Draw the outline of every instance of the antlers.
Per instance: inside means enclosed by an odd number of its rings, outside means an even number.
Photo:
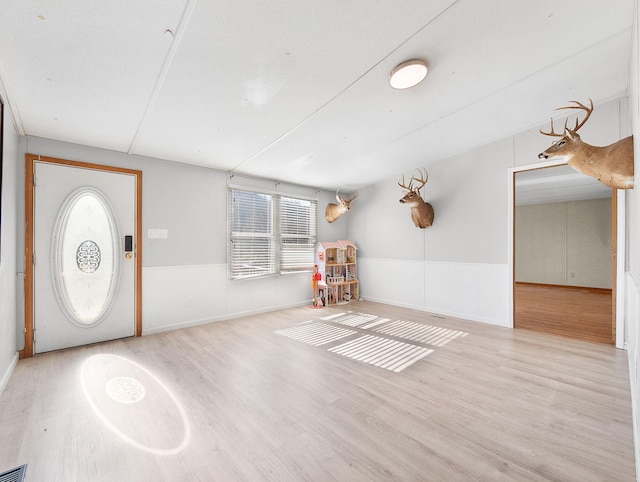
[[[339,195],[340,188],[338,188],[336,192],[336,198],[339,203],[349,203],[355,199],[357,196],[358,198],[358,194],[357,192],[352,196],[349,198],[343,198],[343,197]]]
[[[415,176],[410,178],[409,186],[405,185],[405,178],[403,173],[402,183],[398,182],[398,184],[401,188],[405,189],[410,192],[414,191],[418,191],[427,183],[428,179],[428,174],[425,168],[423,174],[423,169],[418,169],[420,175],[420,179],[417,179]],[[413,182],[414,180],[421,184],[418,188],[413,188]]]
[[[578,123],[578,119],[576,117],[576,124],[574,129],[568,129],[567,124],[567,120],[565,120],[565,130],[569,130],[574,133],[578,131],[586,122],[589,118],[594,108],[592,99],[590,97],[590,108],[581,103],[577,101],[569,101],[578,105],[572,106],[566,106],[558,108],[555,110],[574,109],[579,109],[583,110],[587,113],[582,122]],[[540,128],[540,133],[548,136],[559,137],[563,137],[565,133],[555,133],[554,128],[553,119],[551,119],[551,132],[545,132]]]

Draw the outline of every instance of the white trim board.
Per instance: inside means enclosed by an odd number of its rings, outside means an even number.
[[[1,396],[11,377],[19,359],[19,354],[16,352],[12,358],[6,371],[0,380],[0,396]]]

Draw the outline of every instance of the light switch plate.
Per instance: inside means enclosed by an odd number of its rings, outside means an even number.
[[[152,229],[148,229],[148,239],[167,239],[168,237],[168,230],[166,229],[159,229],[156,228]]]

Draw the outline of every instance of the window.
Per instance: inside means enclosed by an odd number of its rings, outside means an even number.
[[[230,275],[233,280],[300,271],[311,270],[314,262],[314,248],[316,243],[317,213],[317,201],[269,193],[229,188],[229,231],[230,235],[229,252]]]
[[[280,196],[279,201],[280,237],[279,241],[280,251],[280,272],[287,272],[307,270],[312,269],[314,262],[314,250],[317,238],[316,229],[317,223],[316,218],[317,210],[315,201]]]

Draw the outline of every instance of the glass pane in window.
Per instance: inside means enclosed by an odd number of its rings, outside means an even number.
[[[294,271],[310,270],[313,266],[314,251],[317,235],[317,202],[313,200],[295,198],[272,194],[268,194],[231,188],[229,192],[229,228],[230,232],[229,257],[230,274],[233,279],[262,276]]]
[[[275,273],[275,258],[273,240],[273,207],[272,196],[260,193],[237,190],[232,190],[232,212],[230,258],[231,278],[244,278],[262,276]]]
[[[281,250],[281,272],[308,270],[313,266],[314,254],[314,249],[316,241],[316,201],[286,197],[281,198],[280,212],[281,238],[280,242]]]
[[[271,196],[264,194],[235,190],[233,194],[233,232],[267,233],[271,233],[272,227],[272,207]]]

